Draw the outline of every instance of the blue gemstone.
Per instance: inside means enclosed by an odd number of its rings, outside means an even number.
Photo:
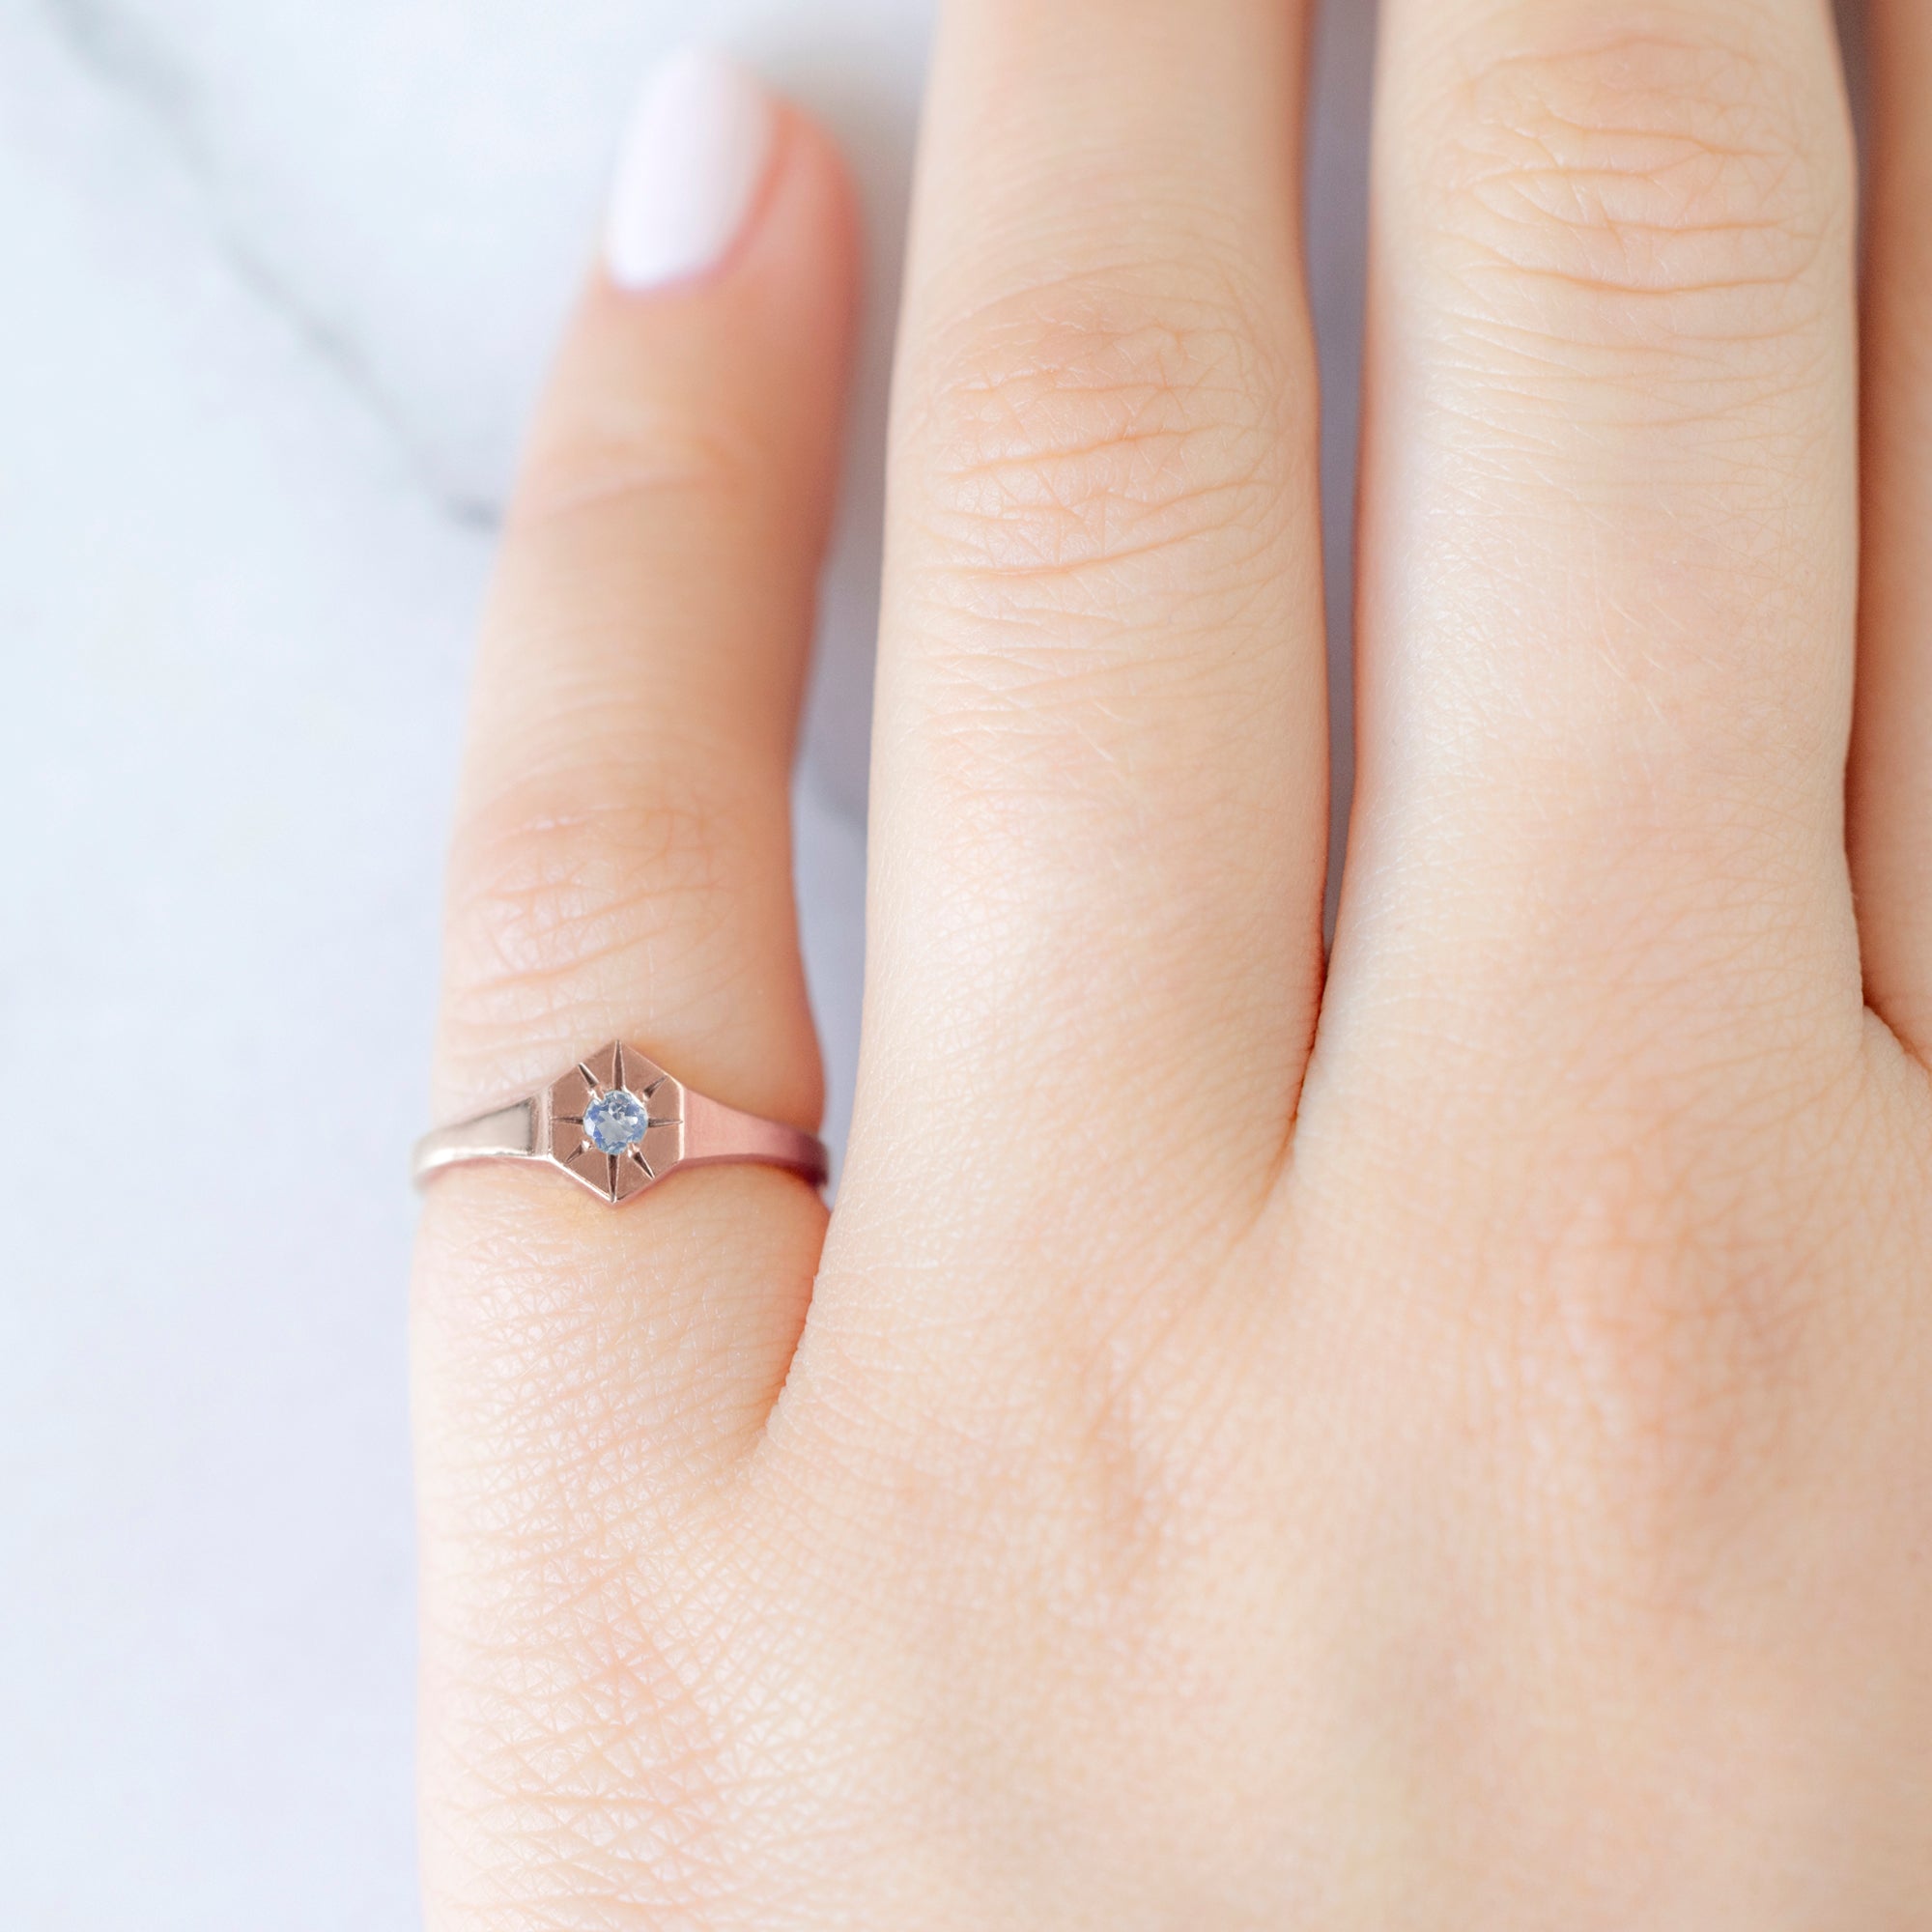
[[[648,1112],[642,1102],[626,1091],[616,1090],[604,1094],[586,1110],[583,1122],[588,1137],[597,1150],[607,1154],[620,1153],[642,1139],[649,1123]]]

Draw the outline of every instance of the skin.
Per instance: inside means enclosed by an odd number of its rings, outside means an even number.
[[[1298,269],[1297,152],[1305,22],[1286,0],[950,0],[936,51],[897,384],[876,742],[867,1011],[857,1122],[836,1215],[775,1171],[684,1175],[620,1214],[539,1173],[459,1171],[430,1193],[415,1286],[424,1580],[424,1883],[436,1932],[1347,1928],[1908,1932],[1932,1910],[1932,582],[1931,24],[1920,0],[1877,0],[1871,23],[1879,93],[1861,437],[1851,152],[1831,22],[1820,0],[1387,0],[1377,149],[1360,593],[1360,786],[1333,957],[1321,952],[1325,785],[1313,360]],[[452,881],[438,1114],[475,1112],[620,1034],[727,1102],[810,1126],[820,1088],[788,897],[787,775],[852,324],[853,214],[825,139],[790,113],[750,230],[714,276],[645,298],[592,283],[539,419],[484,639]]]

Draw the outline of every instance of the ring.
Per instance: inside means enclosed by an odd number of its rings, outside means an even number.
[[[559,1170],[611,1206],[622,1206],[683,1168],[723,1163],[759,1163],[793,1171],[817,1188],[829,1174],[828,1152],[820,1140],[798,1129],[729,1108],[686,1087],[635,1047],[612,1041],[527,1098],[426,1135],[413,1149],[411,1177],[418,1187],[445,1168],[484,1161],[535,1161]]]

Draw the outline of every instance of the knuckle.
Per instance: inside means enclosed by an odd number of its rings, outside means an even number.
[[[1308,408],[1249,296],[1236,285],[1217,288],[1195,268],[1167,287],[1093,274],[1068,277],[963,318],[938,345],[916,429],[929,456],[923,479],[922,521],[949,575],[1064,582],[1216,544],[1253,554],[1277,520],[1296,412]]]
[[[696,962],[695,980],[706,985],[718,979],[703,964],[722,950],[709,942],[733,898],[724,887],[743,867],[741,811],[713,785],[693,786],[663,770],[642,786],[633,771],[601,785],[596,773],[526,781],[473,815],[460,836],[452,866],[450,986],[445,1021],[452,1038],[480,1044],[514,1037],[541,1015],[563,1018],[666,957]]]
[[[1546,1278],[1537,1320],[1525,1325],[1515,1372],[1530,1480],[1552,1507],[1565,1497],[1587,1542],[1671,1568],[1677,1555],[1704,1548],[1710,1527],[1776,1487],[1802,1431],[1790,1386],[1811,1324],[1775,1258],[1736,1252],[1703,1269],[1691,1267],[1681,1247],[1633,1229]]]
[[[1254,678],[1255,653],[1179,650],[1178,637],[1273,633],[1289,621],[1283,554],[1298,506],[1295,479],[1312,461],[1314,409],[1299,352],[1241,272],[1192,263],[1065,275],[964,314],[929,347],[907,431],[921,457],[905,508],[917,537],[902,582],[919,609],[927,673],[942,696],[930,748],[962,865],[988,851],[988,820],[1018,807],[1030,771],[1080,769],[1088,795],[1131,812],[1151,762],[1177,753],[1176,710],[1203,704],[1221,684]]]
[[[541,423],[524,461],[510,516],[512,531],[525,533],[605,514],[701,517],[726,526],[769,495],[768,478],[780,468],[770,435],[726,408],[696,412],[677,399],[662,395],[601,393],[594,411],[555,408]]]
[[[678,917],[717,887],[719,829],[716,812],[696,797],[673,798],[659,793],[647,807],[579,799],[511,800],[497,823],[476,826],[467,841],[459,915],[497,979],[521,981],[539,980],[582,966],[614,945],[632,944],[639,930]]]
[[[1483,51],[1471,59],[1423,159],[1436,229],[1455,255],[1461,289],[1487,321],[1582,343],[1746,343],[1789,337],[1817,318],[1823,278],[1814,272],[1834,239],[1850,232],[1849,126],[1790,50],[1714,35],[1707,24]]]
[[[1510,1268],[1525,1291],[1502,1317],[1503,1381],[1516,1392],[1520,1423],[1537,1440],[1541,1479],[1588,1504],[1602,1530],[1662,1551],[1776,1484],[1804,1451],[1817,1375],[1825,1370],[1833,1257],[1854,1246],[1856,1209],[1834,1197],[1822,1151],[1853,1131],[1838,1111],[1808,1098],[1765,1096],[1763,1131],[1719,1133],[1699,1108],[1659,1109],[1651,1122],[1628,1122],[1620,1152],[1599,1149],[1570,1172],[1546,1175],[1548,1198],[1530,1214],[1530,1238]],[[1797,1162],[1780,1152],[1786,1143],[1807,1151]]]

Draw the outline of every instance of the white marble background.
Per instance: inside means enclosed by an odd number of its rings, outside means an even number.
[[[836,123],[866,178],[874,246],[872,339],[801,791],[801,861],[811,964],[842,1127],[857,1029],[866,716],[887,343],[929,0],[0,0],[0,1920],[28,1932],[332,1932],[416,1924],[411,1816],[412,1565],[405,1390],[405,1281],[413,1208],[400,1166],[423,1110],[440,869],[471,625],[520,421],[594,231],[602,171],[637,77],[656,50],[695,32],[738,47]],[[1370,0],[1334,0],[1318,84],[1315,267],[1329,372],[1333,554],[1346,555]]]

